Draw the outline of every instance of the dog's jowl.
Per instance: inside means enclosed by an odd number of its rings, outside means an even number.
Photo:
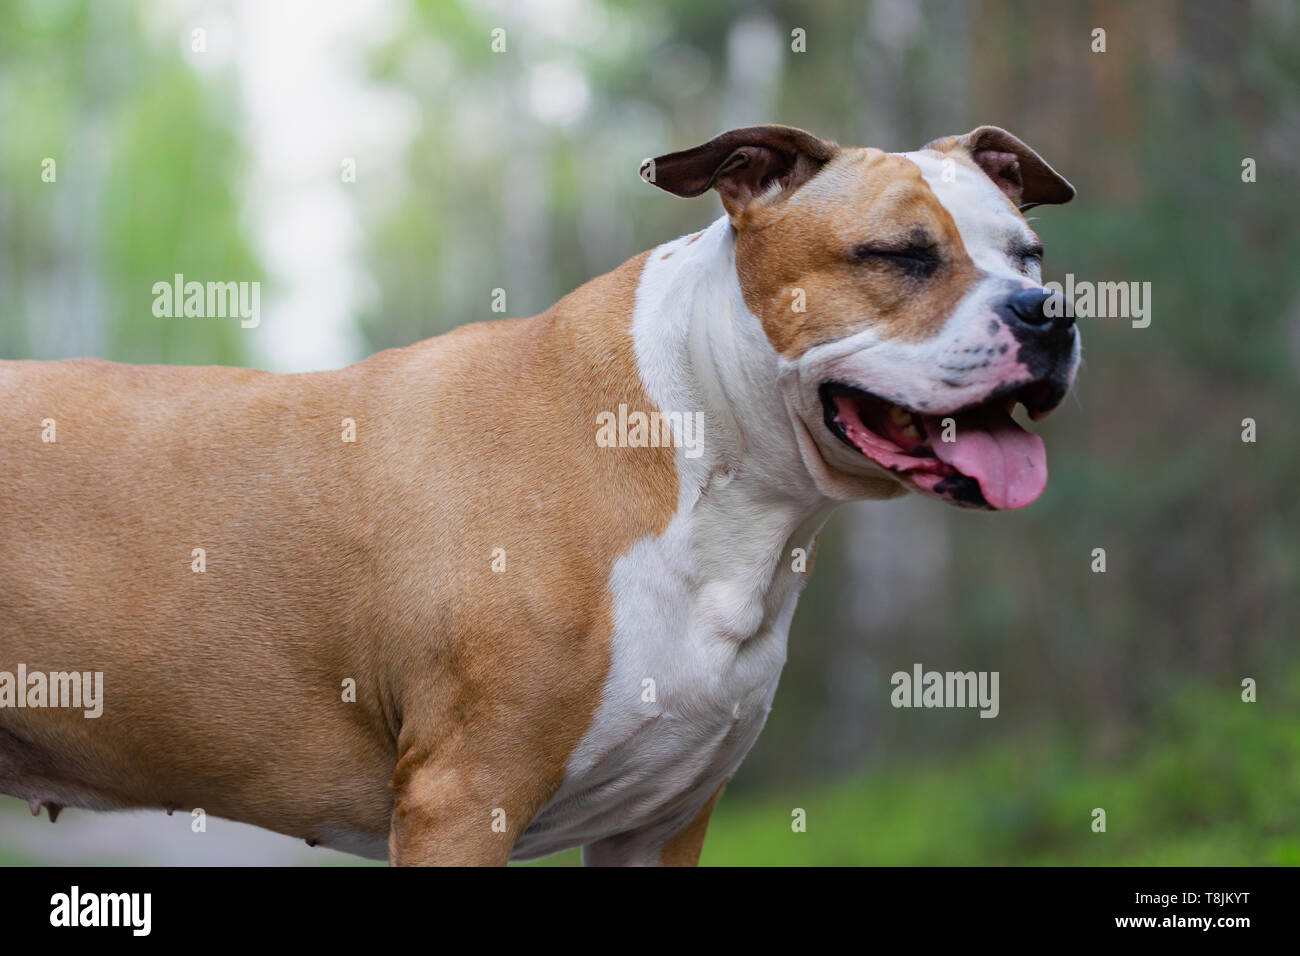
[[[1011,417],[1019,404],[1036,420],[1059,404],[1074,380],[1081,346],[1070,310],[1053,308],[1040,277],[1042,248],[1022,211],[1071,199],[1074,188],[1016,136],[988,126],[902,154],[842,146],[786,126],[733,130],[701,146],[648,160],[643,176],[678,197],[718,192],[726,213],[708,228],[637,256],[533,318],[481,323],[332,372],[282,376],[238,369],[125,366],[94,360],[0,363],[0,673],[97,675],[95,713],[19,689],[0,699],[0,789],[57,813],[60,807],[196,809],[401,864],[505,863],[582,845],[588,863],[694,864],[713,806],[762,729],[785,657],[787,631],[807,572],[788,557],[812,542],[837,502],[918,493],[960,506],[1002,511],[1030,505],[1048,480],[1044,443]]]

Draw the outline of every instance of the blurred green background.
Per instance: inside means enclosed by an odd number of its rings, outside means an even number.
[[[767,729],[715,812],[703,859],[714,864],[1300,863],[1300,655],[1297,651],[1300,316],[1300,209],[1300,7],[1288,0],[1070,3],[825,0],[816,3],[583,0],[380,3],[143,3],[13,0],[0,9],[0,358],[96,356],[132,362],[240,364],[286,371],[332,367],[493,315],[493,289],[505,289],[509,315],[533,315],[588,278],[720,215],[716,197],[676,201],[637,179],[642,158],[697,144],[732,126],[782,121],[846,143],[902,150],[985,123],[1005,126],[1032,145],[1080,189],[1074,204],[1034,211],[1047,251],[1045,278],[1151,282],[1152,325],[1081,318],[1086,358],[1075,394],[1042,426],[1053,473],[1043,500],[1021,513],[972,514],[918,499],[846,507],[830,520],[790,637],[789,660]],[[350,859],[231,824],[190,839],[188,819],[66,811],[55,828],[0,797],[0,862],[346,862]],[[891,708],[889,675],[918,661],[930,669],[1000,671],[1001,714]],[[200,280],[262,281],[262,322],[154,318],[152,286],[178,273]],[[1241,702],[1242,679],[1258,681],[1258,702]],[[1257,421],[1258,442],[1241,441],[1243,418]],[[1095,807],[1107,810],[1107,833],[1091,832]],[[1093,548],[1106,549],[1106,573],[1091,572]],[[807,811],[807,832],[791,831],[794,809]],[[1257,182],[1242,182],[1244,159],[1255,160]],[[1093,52],[1095,28],[1105,29],[1106,52]]]

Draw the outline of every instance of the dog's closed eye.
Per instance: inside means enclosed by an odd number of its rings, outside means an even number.
[[[943,262],[936,246],[911,243],[904,245],[880,245],[869,243],[856,245],[851,252],[850,257],[855,262],[874,264],[882,264],[903,269],[910,275],[926,277],[934,273]]]

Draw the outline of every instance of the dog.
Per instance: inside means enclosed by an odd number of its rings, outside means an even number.
[[[732,129],[705,144],[645,161],[642,178],[679,197],[718,192],[725,214],[706,229],[640,254],[534,317],[480,323],[334,371],[286,376],[241,369],[119,365],[97,360],[0,362],[0,673],[0,789],[54,815],[62,808],[199,810],[395,864],[503,864],[581,846],[587,865],[695,865],[713,807],[763,727],[785,658],[787,633],[820,528],[840,502],[920,493],[960,507],[1023,508],[1043,492],[1047,471],[1043,442],[1011,418],[1018,403],[1036,420],[1058,406],[1077,373],[1081,340],[1068,310],[1055,309],[1041,283],[1042,247],[1022,211],[1071,200],[1076,190],[1018,137],[990,125],[904,153],[845,147],[788,126]],[[69,673],[103,678],[98,717],[51,699]],[[681,441],[689,423],[700,422],[693,453]]]

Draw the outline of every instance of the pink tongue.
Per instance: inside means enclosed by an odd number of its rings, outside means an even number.
[[[962,473],[977,480],[986,501],[996,509],[1017,509],[1032,503],[1041,495],[1048,479],[1044,443],[1040,437],[1021,428],[1005,410],[991,406],[985,406],[955,415],[955,441],[943,442],[942,416],[923,416],[929,442],[937,457]]]

